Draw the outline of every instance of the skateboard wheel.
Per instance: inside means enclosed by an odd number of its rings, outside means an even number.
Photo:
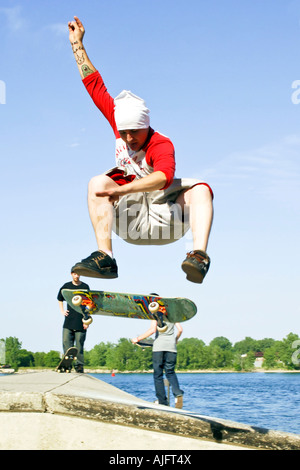
[[[90,318],[86,320],[84,319],[81,321],[86,325],[90,325],[93,321],[93,320],[90,316]]]
[[[151,313],[155,313],[157,312],[159,308],[159,304],[156,302],[151,302],[149,305],[149,310]]]
[[[74,306],[80,306],[82,302],[82,297],[79,295],[77,295],[72,298],[72,302]]]

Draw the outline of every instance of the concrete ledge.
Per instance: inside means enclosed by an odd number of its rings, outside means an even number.
[[[45,405],[44,398],[43,394],[39,393],[31,392],[0,392],[0,411],[16,411],[29,412],[33,411],[40,412],[45,412]]]
[[[0,417],[0,450],[90,450],[111,451],[100,456],[102,460],[106,458],[107,463],[113,457],[125,455],[146,455],[150,455],[149,450],[154,457],[158,450],[165,454],[176,453],[191,455],[192,451],[207,450],[221,451],[242,450],[248,450],[238,446],[223,444],[219,444],[209,441],[182,437],[164,433],[108,423],[58,414],[44,413],[1,412]],[[197,455],[193,454],[193,459],[197,459]],[[144,451],[139,453],[135,451]]]
[[[188,415],[170,411],[139,406],[120,404],[113,402],[90,399],[78,398],[74,401],[72,396],[64,396],[51,394],[46,400],[48,407],[48,411],[82,417],[109,423],[130,425],[138,428],[170,433],[180,436],[192,438],[207,439],[215,442],[241,445],[257,449],[300,450],[300,436],[265,429],[255,428],[239,423],[214,419],[203,416]]]
[[[95,378],[87,375],[69,374],[60,374],[50,371],[48,372],[36,372],[28,374],[18,374],[2,377],[0,381],[0,411],[35,412],[49,413],[83,418],[100,422],[129,426],[143,430],[156,431],[194,439],[204,439],[219,443],[241,446],[257,449],[300,450],[300,435],[293,434],[253,427],[239,423],[213,418],[154,404],[137,398]]]

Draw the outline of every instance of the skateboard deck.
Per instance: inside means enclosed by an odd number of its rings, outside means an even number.
[[[152,348],[153,346],[154,339],[150,338],[146,338],[146,339],[140,341],[136,343],[139,347],[143,348],[143,349],[148,347]]]
[[[143,295],[124,293],[117,293],[101,291],[74,290],[64,289],[62,291],[63,297],[70,306],[83,315],[83,322],[89,324],[92,320],[91,315],[99,315],[130,318],[137,319],[154,320],[158,320],[158,327],[162,326],[164,319],[171,323],[182,322],[189,320],[197,313],[197,307],[191,300],[184,298],[165,298],[155,295]]]
[[[72,362],[77,359],[76,356],[78,352],[78,348],[72,347],[67,350],[56,369],[57,372],[70,372],[72,367]]]

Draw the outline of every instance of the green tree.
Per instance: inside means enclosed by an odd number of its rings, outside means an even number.
[[[147,348],[143,349],[138,346],[134,345],[134,352],[136,359],[138,362],[138,369],[147,371],[153,368],[152,359],[152,348]]]
[[[19,364],[20,367],[33,367],[34,365],[34,356],[32,352],[28,351],[25,349],[20,349],[19,352],[18,356]]]
[[[177,368],[182,370],[205,369],[210,368],[208,349],[203,341],[196,338],[185,338],[177,344]]]
[[[134,346],[131,341],[125,338],[121,338],[116,346],[108,351],[107,356],[107,361],[106,363],[108,368],[113,369],[117,369],[121,371],[128,370],[133,370],[138,369],[138,361],[135,354],[135,350]]]
[[[5,343],[6,363],[11,365],[15,370],[17,370],[20,364],[20,359],[19,357],[22,344],[16,337],[7,337],[5,341]]]
[[[61,359],[61,356],[59,352],[57,351],[52,350],[45,354],[44,363],[46,368],[47,367],[56,367],[59,363]]]
[[[299,365],[295,364],[293,360],[293,354],[295,350],[293,347],[294,342],[298,341],[299,340],[299,336],[293,333],[289,333],[286,338],[285,338],[279,343],[278,352],[279,359],[289,370],[298,369],[299,369]]]
[[[246,354],[250,351],[259,351],[259,348],[257,344],[257,341],[253,339],[250,337],[246,337],[245,339],[236,343],[235,343],[233,348],[234,352],[238,353],[241,355]]]
[[[37,353],[33,353],[34,359],[34,363],[35,367],[45,367],[45,361],[46,353],[42,352],[35,352]]]
[[[232,351],[227,349],[223,349],[222,347],[218,346],[217,342],[215,343],[211,342],[214,344],[210,344],[208,348],[209,352],[210,367],[214,369],[219,368],[225,369],[228,368],[232,367],[233,355]]]
[[[266,349],[265,348],[264,355],[263,368],[266,369],[272,369],[278,367],[278,347],[276,341],[272,346]]]
[[[261,340],[257,340],[256,343],[257,347],[257,351],[263,352],[267,349],[271,348],[276,342],[274,339],[270,338],[265,338]]]
[[[232,363],[233,366],[236,371],[251,371],[254,367],[255,355],[253,351],[250,351],[246,354],[234,353],[234,355]]]
[[[108,350],[112,348],[114,346],[110,343],[106,343],[102,342],[97,345],[95,345],[93,349],[88,353],[88,362],[89,366],[94,367],[104,367],[106,366],[107,354]]]
[[[209,346],[217,346],[221,348],[222,350],[231,351],[232,349],[232,343],[225,337],[222,336],[214,338],[210,343]]]
[[[209,356],[210,364],[211,368],[228,368],[232,367],[233,355],[232,348],[232,344],[226,337],[221,336],[213,339],[210,343],[208,348],[209,352]]]

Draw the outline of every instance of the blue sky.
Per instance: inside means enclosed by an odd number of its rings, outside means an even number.
[[[86,27],[85,45],[91,60],[101,73],[112,96],[116,96],[122,89],[129,89],[145,99],[151,111],[151,126],[170,137],[176,146],[177,177],[198,177],[208,180],[215,192],[215,217],[208,252],[212,260],[210,271],[203,285],[188,283],[180,267],[186,252],[191,249],[190,233],[181,241],[162,247],[134,247],[115,237],[114,252],[119,268],[119,278],[111,281],[82,278],[94,289],[122,292],[147,293],[157,291],[164,296],[190,297],[198,306],[198,316],[183,324],[185,337],[197,337],[208,343],[217,336],[224,336],[234,343],[248,336],[258,339],[269,337],[281,339],[291,332],[299,334],[299,296],[300,104],[296,104],[292,84],[300,78],[300,1],[276,0],[154,0],[143,2],[137,0],[27,1],[1,0],[0,12],[2,46],[0,78],[1,230],[1,282],[4,292],[2,297],[0,337],[17,336],[27,350],[36,351],[61,350],[61,330],[63,321],[56,298],[59,287],[70,279],[69,268],[96,248],[86,203],[87,183],[92,176],[103,172],[114,165],[114,139],[110,127],[91,101],[81,82],[68,40],[67,23],[76,14]],[[121,337],[133,337],[147,329],[148,322],[97,317],[88,332],[86,344],[88,350],[101,341],[116,341]]]

